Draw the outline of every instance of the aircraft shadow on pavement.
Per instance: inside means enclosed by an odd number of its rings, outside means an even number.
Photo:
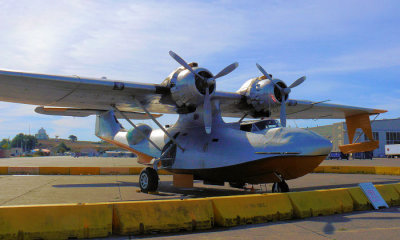
[[[242,189],[237,189],[228,187],[218,186],[210,186],[200,185],[201,181],[195,181],[195,187],[191,188],[180,188],[174,187],[172,181],[160,181],[157,193],[152,193],[152,195],[159,195],[161,196],[174,194],[181,195],[181,198],[197,198],[204,197],[223,196],[240,195],[262,193],[269,193],[270,189],[267,191],[246,191]],[[53,187],[58,188],[86,188],[109,187],[130,187],[139,188],[139,182],[115,181],[117,182],[105,183],[96,183],[74,184],[63,184],[53,185]],[[302,187],[290,189],[294,192],[336,188],[357,187],[358,184],[354,183],[349,184],[338,184],[318,186],[308,187]],[[372,182],[375,184],[387,184],[392,183],[399,182],[399,180],[390,179],[382,181],[378,181]]]
[[[218,196],[239,195],[257,193],[255,192],[245,191],[241,189],[227,188],[216,188],[212,186],[202,186],[200,187],[196,186],[193,188],[180,188],[174,187],[172,181],[160,181],[157,193],[152,193],[152,195],[162,195],[178,194],[182,196],[182,198],[192,198],[207,197]],[[87,188],[110,187],[132,187],[139,188],[139,183],[135,182],[117,181],[116,182],[106,183],[101,183],[69,184],[62,184],[52,185],[52,187],[57,188]],[[195,184],[200,182],[202,181],[195,181]]]

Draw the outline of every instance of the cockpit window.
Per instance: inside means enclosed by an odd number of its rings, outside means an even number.
[[[262,120],[260,121],[248,122],[240,124],[240,129],[243,131],[252,132],[261,131],[265,129],[281,127],[278,121],[274,120]]]

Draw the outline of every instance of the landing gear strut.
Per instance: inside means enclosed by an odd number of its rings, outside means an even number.
[[[139,179],[139,183],[141,191],[145,193],[156,191],[158,187],[158,181],[159,179],[158,174],[156,170],[150,167],[147,167],[141,171]]]
[[[274,193],[285,192],[289,192],[289,187],[287,183],[286,184],[285,180],[280,181],[282,182],[274,183],[272,187],[272,192]]]

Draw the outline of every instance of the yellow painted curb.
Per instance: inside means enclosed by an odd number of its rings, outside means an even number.
[[[12,206],[0,207],[0,239],[58,239],[106,237],[112,233],[112,204],[65,204],[63,205],[49,205],[27,206]]]
[[[141,171],[143,168],[144,167],[129,167],[129,174],[132,175],[139,175]]]
[[[206,199],[186,199],[184,200],[169,200],[117,203],[113,204],[114,208],[113,217],[113,233],[122,235],[137,234],[143,234],[155,232],[174,232],[182,230],[187,230],[189,231],[201,229],[209,229],[213,227],[214,217],[211,201]]]
[[[11,175],[19,174],[28,175],[38,175],[39,173],[39,167],[8,167],[8,174]]]
[[[303,218],[315,216],[328,215],[349,212],[353,211],[353,201],[350,195],[346,189],[331,189],[329,190],[321,190],[301,192],[297,192],[287,193],[293,205],[294,211],[294,216],[298,218]]]
[[[39,174],[42,175],[70,175],[70,168],[68,167],[39,167]]]
[[[125,167],[100,167],[100,175],[129,175],[129,168]]]
[[[8,167],[0,167],[0,175],[7,175],[8,173]]]
[[[375,166],[376,174],[385,175],[400,175],[400,167],[389,167],[377,166],[376,168]]]
[[[100,173],[100,168],[98,167],[70,167],[70,175],[99,175]]]
[[[212,201],[214,212],[216,225],[226,227],[247,224],[260,223],[269,221],[286,220],[293,218],[293,208],[287,194],[279,193],[271,194],[259,194],[238,196],[222,197],[218,197],[208,198]]]

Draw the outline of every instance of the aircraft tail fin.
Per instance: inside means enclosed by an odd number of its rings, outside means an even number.
[[[96,116],[96,120],[95,135],[100,138],[103,139],[110,139],[112,140],[117,133],[124,128],[122,126],[119,122],[116,117],[114,113],[115,112],[111,110],[100,114]]]
[[[369,114],[362,114],[358,115],[346,117],[346,122],[349,140],[349,144],[345,145],[339,146],[339,148],[344,154],[360,152],[371,151],[379,147],[379,141],[373,139],[373,136],[371,127],[371,123],[369,118]],[[368,141],[357,143],[353,143],[354,136],[357,128],[362,129],[368,140]]]

